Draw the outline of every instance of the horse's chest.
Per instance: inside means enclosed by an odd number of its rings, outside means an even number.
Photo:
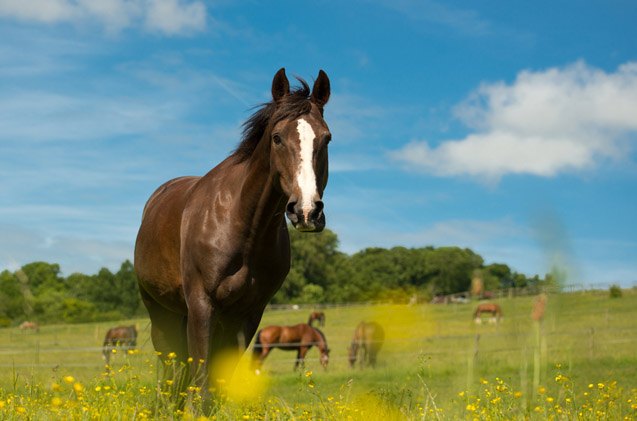
[[[276,262],[272,262],[268,265],[244,265],[237,273],[227,277],[220,282],[215,294],[217,300],[222,306],[227,307],[231,305],[242,308],[254,305],[265,305],[281,286],[289,270],[289,265],[281,264]]]

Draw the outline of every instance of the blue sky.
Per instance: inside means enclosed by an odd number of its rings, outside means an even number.
[[[180,175],[202,175],[233,150],[252,107],[268,100],[272,77],[280,67],[311,82],[322,68],[330,75],[333,93],[325,115],[334,136],[330,148],[330,179],[325,196],[327,226],[338,234],[343,252],[353,253],[366,247],[453,245],[472,248],[489,262],[504,262],[520,273],[544,275],[556,263],[568,269],[569,282],[637,284],[637,152],[637,5],[631,1],[498,2],[382,0],[378,1],[254,2],[175,0],[0,0],[0,269],[13,269],[37,259],[61,264],[63,273],[95,273],[103,266],[116,270],[124,259],[130,259],[144,201],[160,183]]]

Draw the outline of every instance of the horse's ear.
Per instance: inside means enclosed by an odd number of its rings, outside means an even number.
[[[323,107],[328,101],[330,96],[330,82],[328,77],[326,73],[322,70],[320,70],[317,78],[314,84],[311,96],[312,101],[316,103],[319,107]]]
[[[285,67],[278,70],[273,79],[272,86],[272,96],[274,101],[278,101],[285,96],[289,94],[290,90],[289,82],[285,73]]]

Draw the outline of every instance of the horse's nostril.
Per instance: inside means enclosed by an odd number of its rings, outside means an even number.
[[[321,213],[324,208],[324,204],[323,201],[319,200],[319,201],[314,202],[315,206],[314,212],[318,215]]]
[[[298,202],[291,202],[293,201],[289,202],[288,203],[286,207],[286,212],[289,214],[295,214],[296,212],[295,208],[297,203]]]

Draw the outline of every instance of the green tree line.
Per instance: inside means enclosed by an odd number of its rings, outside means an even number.
[[[438,294],[449,294],[470,290],[473,277],[480,277],[487,291],[507,287],[537,286],[544,281],[535,276],[531,278],[513,271],[504,263],[485,265],[482,257],[469,249],[456,247],[390,248],[368,248],[351,255],[339,251],[339,242],[336,233],[327,229],[321,233],[303,234],[290,228],[292,256],[290,272],[282,287],[273,299],[272,303],[336,303],[380,300],[384,301],[405,302],[415,296],[425,301]],[[64,278],[58,264],[43,262],[28,263],[14,273],[7,270],[0,273],[0,326],[14,325],[26,320],[35,320],[44,323],[67,323],[123,319],[146,314],[139,293],[132,263],[126,260],[115,274],[105,267],[92,276],[76,272]]]

